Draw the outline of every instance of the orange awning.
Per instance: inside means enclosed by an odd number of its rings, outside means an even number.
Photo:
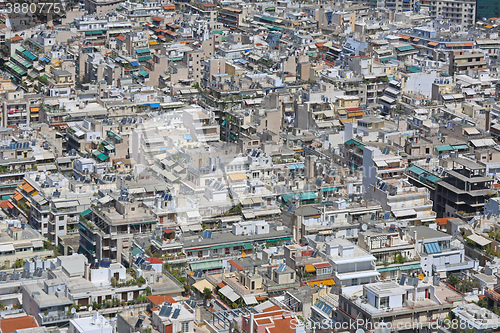
[[[7,202],[7,204],[8,208],[12,209],[15,207],[9,202]]]
[[[431,46],[437,46],[440,44],[436,42],[429,42],[428,45]]]
[[[474,46],[474,43],[472,42],[467,42],[462,44],[465,46],[471,47]]]
[[[31,107],[30,110],[32,112],[39,112],[39,107]]]
[[[305,271],[309,273],[315,272],[316,270],[316,269],[312,264],[309,264],[305,265]]]
[[[16,193],[13,198],[15,201],[18,201],[24,197],[19,193],[16,192]]]
[[[405,40],[409,40],[411,37],[403,35],[400,35],[400,39],[401,38]]]
[[[311,286],[311,287],[323,285],[324,286],[330,286],[335,285],[335,283],[333,279],[324,279],[326,280],[321,280],[317,281],[307,282],[307,285]]]
[[[29,184],[27,183],[23,185],[22,188],[28,193],[32,192],[35,189]]]

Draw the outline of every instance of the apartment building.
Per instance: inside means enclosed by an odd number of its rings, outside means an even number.
[[[111,192],[99,199],[98,204],[80,214],[79,230],[80,234],[80,246],[89,260],[108,258],[115,262],[121,263],[130,258],[124,255],[124,250],[131,247],[134,233],[150,233],[157,222],[157,217],[150,213],[150,208],[143,203],[147,201],[154,201],[157,195],[166,200],[163,195],[169,192],[164,182],[153,178],[135,181],[130,178],[124,179],[119,178],[117,188],[121,189]]]
[[[54,173],[50,174],[43,172],[33,172],[27,174],[24,179],[24,184],[17,189],[14,196],[9,200],[18,214],[50,241],[57,245],[59,241],[60,236],[77,234],[78,230],[79,214],[90,207],[91,201],[89,194],[92,190],[90,185],[81,189],[79,193],[73,191],[69,181],[62,174]]]
[[[455,272],[464,271],[473,268],[478,267],[478,262],[466,256],[463,245],[458,241],[453,241],[452,236],[441,231],[436,230],[423,226],[410,228],[407,235],[412,239],[416,246],[416,250],[420,258],[422,271],[428,276],[439,276],[442,278],[446,277],[449,272]]]
[[[474,24],[476,19],[476,1],[466,0],[453,1],[449,0],[431,0],[422,2],[430,5],[430,15],[435,19],[440,19],[448,21],[451,24],[455,24],[463,26],[468,26]]]
[[[469,70],[477,71],[483,69],[487,68],[487,63],[484,57],[484,53],[480,52],[453,51],[452,51],[449,57],[449,72],[451,75],[458,74],[467,74]]]
[[[492,192],[492,187],[493,179],[485,175],[486,167],[469,159],[461,158],[456,158],[451,160],[450,169],[445,171],[446,173],[442,181],[437,183],[435,204],[436,206],[438,217],[450,217],[456,214],[460,216],[473,216],[483,211],[485,202]]]
[[[399,332],[415,332],[415,322],[419,328],[429,330],[435,322],[448,316],[448,312],[456,306],[455,302],[461,300],[461,295],[442,284],[435,285],[412,278],[408,279],[403,277],[399,283],[393,281],[372,283],[363,285],[344,287],[339,297],[339,305],[337,313],[341,320],[349,322],[360,318],[362,322],[359,328],[370,331],[374,330],[376,325],[383,327],[384,323],[388,323]]]

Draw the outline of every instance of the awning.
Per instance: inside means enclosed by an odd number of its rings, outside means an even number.
[[[84,217],[88,215],[92,212],[91,209],[87,209],[81,213],[80,214],[81,217]]]
[[[477,244],[481,246],[485,246],[493,242],[477,234],[473,234],[467,237],[467,239],[469,239],[476,243]]]
[[[408,170],[419,175],[423,174],[426,171],[422,169],[417,166],[413,165],[409,167]]]
[[[327,279],[323,280],[307,282],[307,285],[311,287],[320,286],[320,285],[327,286],[331,286],[335,285],[335,283],[333,279]]]
[[[253,247],[252,243],[244,243],[243,245],[243,249],[246,250],[252,249]]]
[[[215,289],[214,288],[214,284],[213,286],[207,279],[203,279],[193,284],[192,287],[193,287],[201,293],[203,293],[203,291],[206,287],[207,288],[211,290]]]
[[[255,297],[256,296],[250,295],[244,295],[243,298],[244,303],[247,305],[251,305],[258,304],[258,302]]]
[[[11,252],[15,251],[15,249],[13,245],[11,244],[2,244],[4,245],[0,245],[0,253]]]
[[[70,200],[72,201],[55,202],[54,205],[55,208],[58,209],[62,208],[75,207],[79,205],[79,202],[75,200]]]
[[[411,264],[409,265],[404,265],[399,267],[399,269],[403,271],[410,270],[421,269],[421,265],[419,264]]]
[[[454,150],[452,146],[450,145],[446,145],[444,146],[437,146],[436,149],[438,152],[446,151],[450,151]]]
[[[316,269],[321,268],[331,267],[332,265],[330,263],[324,262],[322,263],[317,263],[312,265],[316,268]]]
[[[220,289],[219,292],[232,302],[233,302],[237,301],[240,297],[233,289],[231,286],[227,285],[226,286]]]
[[[197,263],[191,263],[190,266],[192,271],[200,270],[204,271],[218,269],[222,268],[222,261],[220,260],[215,260],[217,261],[212,261]]]
[[[23,197],[20,193],[16,193],[13,198],[15,201],[18,201],[22,199]]]
[[[306,264],[308,265],[305,265],[305,268],[306,272],[311,273],[316,271],[316,267],[315,269],[314,265],[310,264]]]
[[[416,215],[418,213],[413,209],[408,209],[404,210],[394,211],[392,212],[396,218],[400,218],[412,216]]]
[[[399,269],[401,268],[397,266],[395,267],[387,267],[379,268],[376,270],[380,273],[391,271],[401,270]]]
[[[377,160],[375,161],[374,162],[377,167],[386,167],[389,165],[383,160]]]
[[[32,242],[32,246],[35,248],[39,248],[43,247],[43,241],[41,240],[33,240]]]
[[[137,55],[138,54],[141,54],[150,53],[150,50],[147,48],[143,48],[145,49],[140,49],[136,50]]]
[[[336,187],[329,187],[327,188],[323,188],[321,189],[323,193],[324,192],[330,192],[337,191],[338,188]]]
[[[230,174],[229,176],[232,181],[242,180],[246,180],[247,178],[247,177],[245,173],[240,173],[238,174]]]

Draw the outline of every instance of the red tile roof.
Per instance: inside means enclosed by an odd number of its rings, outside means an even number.
[[[436,221],[438,225],[445,225],[447,224],[447,220],[450,218],[437,218]]]
[[[19,36],[14,36],[16,37],[12,37],[11,40],[15,42],[23,40],[23,38]]]
[[[163,264],[163,261],[162,263],[161,259],[154,257],[150,257],[146,260],[152,264]]]
[[[34,328],[38,327],[38,326],[33,316],[23,316],[21,317],[10,318],[2,319],[0,321],[0,329],[2,333],[13,333],[17,331],[17,330],[29,328]]]
[[[123,36],[120,35],[116,37],[118,39],[122,41],[125,41],[127,39]]]
[[[157,306],[161,305],[166,302],[169,303],[177,303],[171,296],[165,295],[159,295],[157,296],[148,296],[147,298],[153,305]]]

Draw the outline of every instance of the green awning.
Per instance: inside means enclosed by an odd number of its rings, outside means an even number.
[[[114,150],[114,146],[110,144],[105,146],[104,145],[104,149],[110,151]]]
[[[190,266],[192,271],[200,270],[204,271],[218,269],[222,268],[222,262],[221,260],[217,260],[215,261],[211,261],[199,263],[191,263]]]
[[[88,215],[92,212],[91,209],[87,209],[81,213],[80,214],[81,217],[84,217]]]
[[[22,54],[29,58],[31,60],[36,60],[37,58],[36,56],[31,53],[31,52],[26,50],[26,52],[25,50]]]
[[[395,271],[400,270],[400,267],[396,266],[397,267],[389,267],[379,268],[376,270],[380,273],[391,271]]]
[[[86,228],[82,223],[78,223],[78,225],[80,228],[81,229],[85,231],[86,229]]]
[[[323,188],[322,191],[324,192],[337,191],[337,187],[330,187],[326,188]]]
[[[442,179],[434,175],[428,175],[430,176],[426,177],[426,180],[431,181],[429,182],[435,183],[441,180]]]
[[[11,196],[9,195],[3,195],[1,200],[6,200],[10,199]]]
[[[421,269],[421,265],[419,264],[411,264],[407,265],[401,266],[398,268],[401,270],[408,270]]]
[[[306,200],[312,200],[317,199],[318,195],[314,192],[303,192],[305,193],[290,194],[286,194],[282,195],[282,199],[286,202],[292,198],[297,195],[299,196],[299,200],[303,201]]]
[[[275,9],[275,7],[268,7],[264,10],[267,11],[274,11]]]
[[[266,16],[262,16],[261,19],[262,20],[270,22],[272,22],[276,21],[276,19],[271,17]]]
[[[456,150],[468,150],[469,148],[469,146],[465,144],[461,144],[463,145],[452,145],[452,147]]]
[[[253,247],[254,246],[250,243],[244,243],[243,245],[243,249],[248,250],[248,249],[252,249]]]
[[[361,143],[353,139],[351,139],[347,141],[346,140],[345,144],[348,145],[354,144],[358,146],[361,150],[362,149],[364,148],[364,144]]]
[[[221,34],[224,32],[221,30],[215,30],[214,29],[213,34]]]
[[[99,35],[103,34],[103,30],[96,30],[92,31],[85,31],[85,35],[88,36],[95,35]]]
[[[379,61],[383,62],[391,60],[398,59],[394,56],[388,56],[384,57],[380,57],[379,60]]]
[[[413,73],[417,73],[421,72],[421,70],[417,68],[412,66],[413,67],[409,67],[407,70],[408,72]]]
[[[135,248],[135,249],[131,251],[131,253],[134,257],[135,256],[142,254],[144,252],[139,248]]]
[[[93,155],[101,161],[103,162],[107,160],[108,158],[109,157],[105,155],[105,154],[98,150],[94,150],[92,153]]]
[[[149,74],[148,72],[144,70],[140,70],[138,74],[143,77],[147,77]]]
[[[141,62],[149,60],[153,59],[151,58],[153,57],[149,55],[147,56],[140,56],[138,57],[138,61]]]
[[[440,152],[445,151],[450,151],[454,150],[452,146],[450,145],[447,145],[443,146],[438,146],[437,145],[436,150]]]
[[[143,48],[145,49],[139,49],[135,51],[137,54],[141,54],[150,53],[150,50],[147,48]]]
[[[399,52],[403,52],[411,50],[415,49],[414,48],[414,47],[410,45],[406,46],[396,47],[396,48]]]
[[[409,167],[408,170],[412,172],[418,174],[416,175],[420,175],[426,171],[422,169],[417,166],[413,165]]]
[[[173,57],[168,59],[170,60],[168,61],[180,61],[184,58],[182,57]]]

